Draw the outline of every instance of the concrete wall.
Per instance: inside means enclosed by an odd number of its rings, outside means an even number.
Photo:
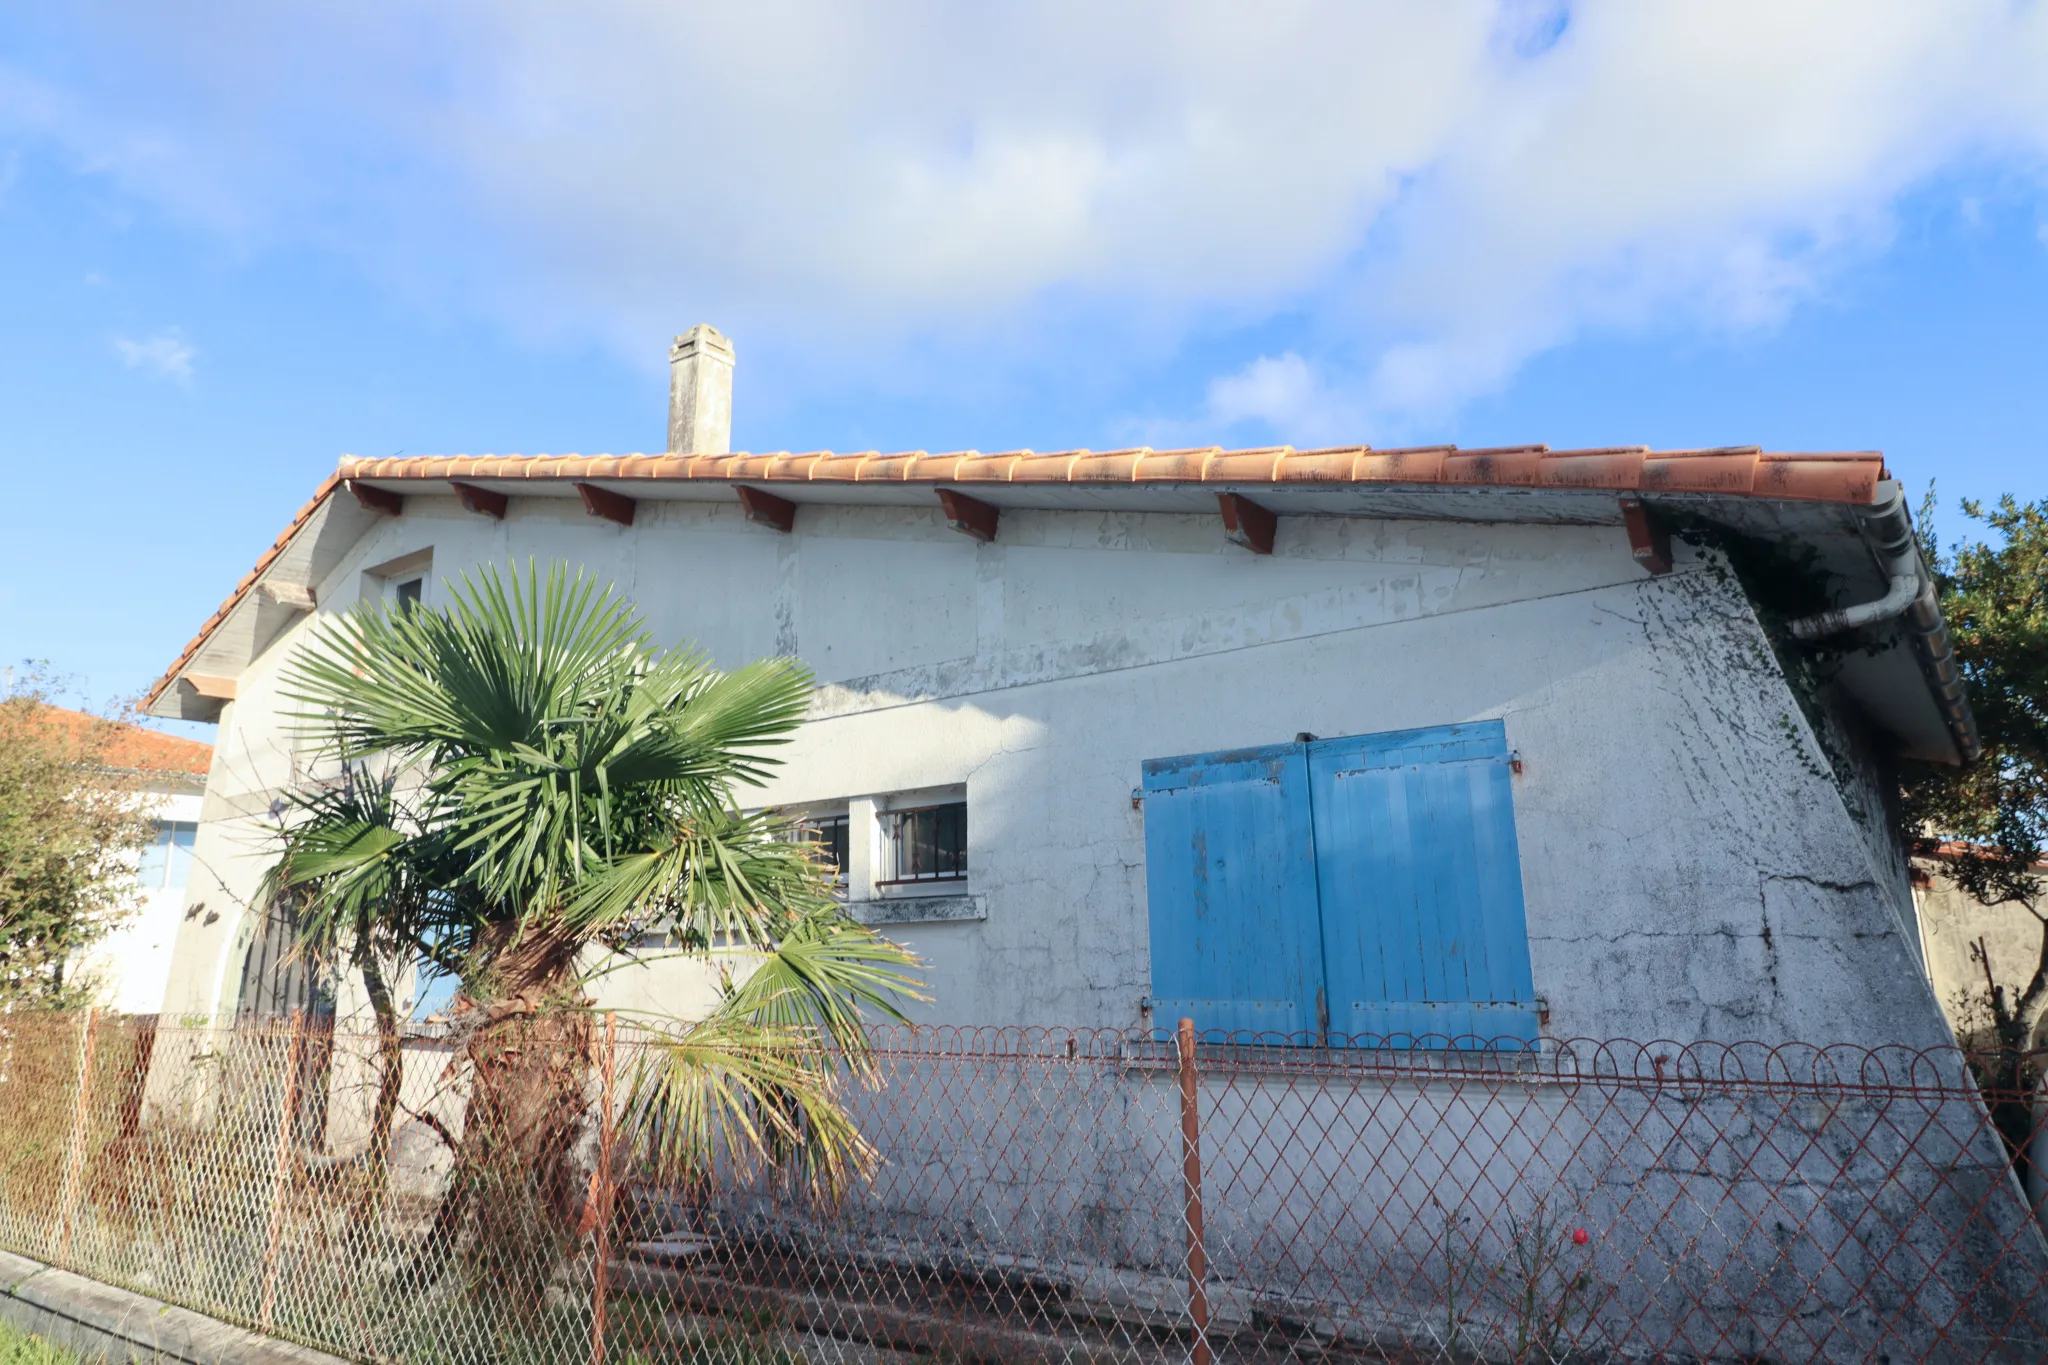
[[[101,984],[101,1005],[128,1014],[154,1014],[162,1008],[171,973],[173,950],[179,936],[188,887],[182,884],[143,890],[133,914],[93,947],[80,963],[81,969]],[[150,790],[145,797],[155,818],[167,822],[196,822],[202,818],[202,799],[196,790],[166,786]]]
[[[969,798],[971,889],[986,919],[889,927],[930,962],[930,1021],[1137,1026],[1149,984],[1142,817],[1129,800],[1146,757],[1499,717],[1526,764],[1515,795],[1535,981],[1557,1035],[1940,1043],[1948,1032],[1921,971],[1902,878],[1850,803],[1730,576],[1685,550],[1674,574],[1646,578],[1618,529],[1289,518],[1269,559],[1226,545],[1209,516],[1005,512],[998,542],[981,546],[943,526],[936,509],[806,508],[788,537],[749,524],[727,505],[642,502],[633,529],[596,522],[571,503],[518,500],[504,523],[464,514],[453,500],[413,496],[403,517],[379,525],[317,592],[325,614],[383,587],[365,568],[431,548],[433,581],[477,564],[569,558],[638,601],[663,644],[694,640],[725,666],[779,651],[801,655],[823,683],[809,724],[762,800],[801,804],[960,784]],[[229,1007],[271,799],[303,766],[281,726],[277,674],[303,623],[256,660],[223,718],[186,922],[173,969],[172,1009],[203,1013]],[[658,968],[635,983],[636,1002],[701,999],[702,971],[662,988]]]
[[[1763,1075],[1763,1055],[1708,1048],[1667,1058],[1669,1085],[1652,1079],[1647,1056],[1586,1050],[1558,1069],[1505,1073],[1482,1064],[1407,1078],[1330,1066],[1310,1077],[1205,1057],[1198,1099],[1209,1304],[1218,1332],[1258,1332],[1261,1321],[1388,1348],[1399,1359],[1446,1354],[1456,1317],[1461,1359],[1512,1359],[1522,1292],[1541,1251],[1540,1314],[1562,1314],[1570,1360],[2040,1360],[2044,1246],[1957,1067],[1946,1067],[1947,1092],[1889,1095],[1836,1084],[1798,1048],[1769,1064],[1780,1091],[1741,1083]],[[692,1215],[698,1232],[765,1231],[816,1254],[1040,1274],[1088,1300],[1177,1316],[1185,1301],[1181,1110],[1172,1060],[1137,1048],[1110,1066],[1100,1037],[1081,1039],[1081,1059],[931,1054],[885,1060],[886,1087],[852,1097],[858,1123],[885,1155],[877,1179],[842,1204],[811,1209],[754,1193],[732,1195]],[[1893,1079],[1936,1077],[1893,1055]],[[1561,1286],[1585,1275],[1570,1313]],[[1591,1230],[1583,1251],[1566,1241],[1572,1227]]]
[[[1936,995],[1961,1038],[1990,1046],[1986,966],[1976,955],[1980,942],[1997,982],[2010,994],[2023,988],[2040,963],[2048,929],[2024,904],[1986,906],[1954,885],[1940,859],[1915,860],[1921,878],[1914,889],[1928,971]]]

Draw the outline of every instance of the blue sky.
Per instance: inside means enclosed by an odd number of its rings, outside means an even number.
[[[628,451],[662,441],[667,336],[710,320],[736,339],[736,448],[1107,448],[1136,443],[1760,444],[1777,449],[1882,449],[1912,485],[1938,478],[1944,497],[2048,496],[2048,7],[2033,3],[1432,3],[1126,4],[765,1],[745,7],[223,3],[170,23],[155,7],[92,3],[0,18],[0,661],[45,657],[102,701],[152,680],[342,453]]]

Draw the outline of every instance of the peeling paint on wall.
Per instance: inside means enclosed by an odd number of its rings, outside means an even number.
[[[1514,794],[1535,979],[1559,1035],[1935,1043],[1947,1033],[1920,969],[1903,874],[1886,852],[1875,763],[1845,789],[1787,685],[1751,605],[1711,551],[1681,549],[1674,573],[1646,579],[1617,528],[1288,518],[1270,558],[1223,544],[1212,520],[1171,514],[1006,512],[996,544],[975,543],[921,508],[809,508],[790,536],[761,530],[724,505],[670,503],[629,530],[517,504],[503,523],[462,514],[452,499],[420,498],[369,534],[318,591],[322,614],[349,606],[360,567],[431,545],[439,576],[481,563],[567,555],[634,590],[663,642],[695,641],[723,666],[792,648],[824,679],[809,723],[763,800],[798,804],[965,783],[979,920],[903,925],[895,932],[929,961],[935,999],[917,1014],[946,1022],[1136,1025],[1149,985],[1142,814],[1129,801],[1143,759],[1284,741],[1303,731],[1334,737],[1498,717],[1527,765]],[[274,680],[303,623],[255,661],[222,728],[223,772],[200,843],[224,905],[245,901],[261,872],[257,814],[294,771]],[[184,933],[174,968],[188,1010],[216,1008],[231,924]]]

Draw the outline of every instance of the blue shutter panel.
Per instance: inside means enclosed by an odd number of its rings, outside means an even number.
[[[1144,817],[1155,1026],[1170,1029],[1180,1017],[1191,1017],[1202,1030],[1290,1033],[1314,1031],[1323,970],[1305,749],[1297,744],[1146,761]]]
[[[1537,1031],[1504,726],[1495,721],[1318,742],[1308,750],[1331,1026],[1335,1032],[1385,1037],[1390,1046],[1414,1046],[1421,1040],[1517,1038],[1534,1043]]]

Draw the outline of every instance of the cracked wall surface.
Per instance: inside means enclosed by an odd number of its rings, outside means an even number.
[[[935,999],[916,1013],[936,1022],[1138,1025],[1149,984],[1142,813],[1130,800],[1145,758],[1499,717],[1525,765],[1514,790],[1535,982],[1557,1035],[1935,1043],[1948,1035],[1919,969],[1905,881],[1866,810],[1876,789],[1846,793],[1790,692],[1733,578],[1687,549],[1672,575],[1645,577],[1619,529],[1286,517],[1271,558],[1225,545],[1212,517],[1006,511],[997,542],[981,545],[946,528],[936,508],[804,508],[793,536],[765,531],[725,504],[642,502],[634,528],[593,521],[572,504],[520,499],[503,523],[463,513],[453,498],[408,497],[405,516],[379,524],[317,590],[323,617],[375,587],[363,569],[431,547],[434,581],[483,564],[568,558],[637,600],[662,644],[695,641],[722,666],[793,651],[819,674],[813,717],[762,800],[807,803],[962,783],[969,793],[971,882],[988,918],[892,929],[927,959]],[[276,676],[309,627],[301,620],[252,664],[224,718],[168,1008],[197,1014],[230,1007],[275,795],[306,767],[286,728]],[[703,999],[702,971],[679,965],[636,980],[634,1004]]]

